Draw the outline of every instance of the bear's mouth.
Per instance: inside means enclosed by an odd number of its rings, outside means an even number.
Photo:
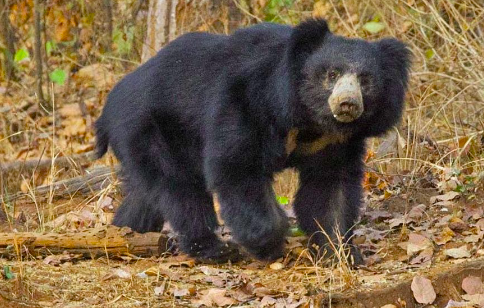
[[[349,123],[352,122],[358,118],[353,116],[353,115],[346,113],[341,113],[339,114],[334,114],[334,117],[337,121],[345,123]]]

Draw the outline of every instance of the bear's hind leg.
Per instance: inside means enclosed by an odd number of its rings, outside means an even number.
[[[167,221],[178,235],[177,240],[180,250],[200,260],[210,262],[223,262],[234,258],[238,251],[228,244],[222,242],[214,232],[218,226],[216,215],[214,210],[212,196],[206,189],[204,180],[197,167],[197,159],[190,157],[186,153],[195,153],[199,151],[192,139],[188,138],[182,131],[164,136],[161,128],[148,121],[144,121],[142,125],[135,126],[135,131],[119,131],[117,138],[113,138],[112,148],[123,166],[122,175],[127,193],[125,200],[115,215],[114,224],[120,226],[128,226],[137,231],[158,231],[162,228],[163,221]],[[166,123],[160,120],[159,123]]]
[[[213,199],[211,194],[207,192],[203,184],[198,185],[191,183],[170,183],[165,185],[161,194],[160,203],[164,210],[164,216],[178,234],[178,240],[180,249],[191,256],[196,258],[201,261],[211,263],[225,262],[229,260],[235,261],[240,258],[238,250],[235,246],[230,243],[225,243],[220,240],[214,232],[219,225],[213,205]]]

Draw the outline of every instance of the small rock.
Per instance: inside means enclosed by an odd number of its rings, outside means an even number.
[[[271,264],[270,265],[269,267],[274,270],[279,270],[284,268],[284,265],[282,263],[278,262],[275,262]]]

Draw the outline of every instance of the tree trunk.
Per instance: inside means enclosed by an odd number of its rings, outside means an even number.
[[[43,44],[41,38],[41,10],[39,0],[34,0],[34,35],[35,39],[34,50],[34,56],[36,64],[36,92],[38,100],[41,105],[45,103],[43,91],[43,73],[42,48]]]
[[[175,38],[176,32],[176,8],[179,0],[152,0],[149,4],[149,9],[148,13],[146,37],[144,47],[143,45],[142,62],[146,62],[150,58],[155,55],[158,50],[164,45]]]
[[[15,50],[14,37],[8,15],[10,5],[8,0],[0,0],[0,35],[6,47],[5,54],[5,63],[6,79],[9,80],[15,79],[15,67],[14,58]]]
[[[107,30],[105,47],[106,51],[111,51],[112,40],[113,34],[113,22],[112,9],[112,5],[111,0],[105,0],[103,1],[104,7],[106,20],[107,24]]]

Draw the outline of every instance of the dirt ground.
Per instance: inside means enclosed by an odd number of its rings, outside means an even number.
[[[305,248],[305,238],[294,227],[288,240],[286,257],[270,264],[259,262],[248,257],[239,263],[216,265],[199,264],[183,255],[166,255],[161,257],[139,258],[132,256],[110,256],[92,259],[70,253],[33,257],[24,251],[13,258],[0,259],[4,277],[0,281],[0,303],[5,307],[200,307],[358,307],[413,307],[425,307],[417,302],[411,284],[415,276],[430,278],[436,294],[432,307],[445,307],[450,300],[469,306],[447,306],[452,307],[478,307],[483,298],[465,292],[461,285],[466,277],[483,277],[484,273],[484,218],[483,195],[479,193],[470,197],[457,194],[441,194],[434,188],[411,190],[394,195],[382,193],[368,193],[361,224],[357,226],[354,241],[365,255],[366,265],[358,269],[349,269],[343,261],[314,260]],[[59,199],[55,201],[57,226],[52,226],[59,232],[82,230],[102,224],[103,219],[108,221],[119,202],[117,195],[93,201],[79,198]],[[38,227],[36,204],[24,200],[17,203],[17,219],[13,226],[6,221],[2,225],[3,230],[27,231]],[[285,205],[289,216],[293,216],[289,205]]]

